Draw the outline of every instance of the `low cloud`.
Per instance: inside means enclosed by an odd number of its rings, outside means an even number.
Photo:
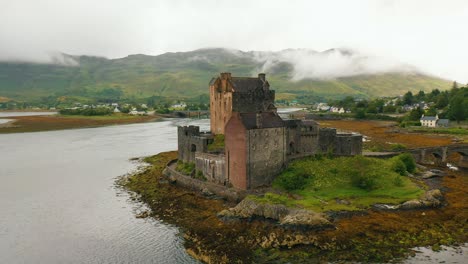
[[[386,58],[372,55],[367,55],[355,50],[345,49],[331,49],[326,51],[320,52],[308,49],[289,49],[277,52],[252,52],[254,60],[261,64],[258,71],[269,73],[276,67],[283,62],[292,65],[291,79],[295,81],[306,79],[330,79],[360,75],[399,72],[413,73],[419,71],[414,67],[404,63]]]

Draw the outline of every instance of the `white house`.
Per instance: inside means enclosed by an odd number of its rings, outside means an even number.
[[[434,116],[424,116],[424,114],[420,117],[421,126],[428,127],[448,127],[449,123],[449,120],[447,119],[439,119],[438,115]]]

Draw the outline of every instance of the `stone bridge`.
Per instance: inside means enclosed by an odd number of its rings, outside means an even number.
[[[456,153],[460,154],[460,159],[457,165],[462,168],[468,169],[468,144],[455,144],[453,145],[420,148],[407,150],[402,152],[407,152],[411,153],[417,162],[423,164],[427,164],[433,162],[437,165],[446,165],[447,159],[451,154]]]
[[[200,110],[196,111],[174,111],[173,114],[176,117],[184,117],[192,118],[190,117],[204,118],[208,118],[210,115],[210,111],[204,110]]]

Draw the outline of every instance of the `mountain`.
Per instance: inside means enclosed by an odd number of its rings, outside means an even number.
[[[0,96],[25,101],[48,97],[57,97],[96,98],[109,96],[139,98],[158,96],[180,99],[194,97],[208,93],[208,81],[221,72],[230,72],[235,76],[255,76],[260,72],[265,72],[272,88],[276,90],[279,98],[293,98],[299,95],[307,94],[322,98],[341,98],[348,95],[362,97],[401,95],[409,90],[416,92],[420,90],[427,91],[437,88],[441,90],[449,89],[451,82],[424,74],[411,66],[361,54],[351,50],[335,49],[319,52],[307,49],[290,49],[277,52],[243,51],[218,48],[212,48],[185,52],[166,53],[158,56],[151,56],[139,54],[117,59],[87,56],[74,56],[62,54],[63,58],[54,58],[54,63],[44,64],[17,62],[0,62]]]

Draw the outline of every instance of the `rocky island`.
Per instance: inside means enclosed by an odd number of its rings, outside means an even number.
[[[354,133],[338,133],[336,129],[320,127],[318,123],[311,119],[285,120],[278,116],[274,103],[275,95],[263,73],[256,78],[232,77],[230,73],[223,73],[210,81],[211,132],[203,132],[193,126],[178,128],[178,152],[161,153],[143,160],[151,165],[143,170],[119,180],[119,184],[136,193],[139,199],[149,205],[151,212],[143,212],[139,217],[153,216],[181,227],[184,235],[186,249],[192,256],[206,263],[240,263],[285,262],[304,263],[324,261],[369,261],[380,262],[408,256],[416,246],[430,246],[436,250],[442,245],[454,245],[467,241],[466,228],[467,211],[466,178],[462,172],[436,170],[416,164],[419,152],[395,153],[383,159],[362,156],[362,135]]]

